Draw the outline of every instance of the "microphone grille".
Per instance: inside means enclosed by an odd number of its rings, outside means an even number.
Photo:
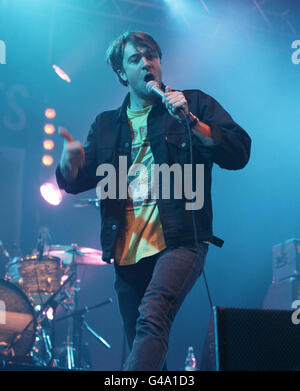
[[[156,81],[152,80],[148,82],[147,81],[146,88],[147,92],[150,93],[151,93],[153,88],[155,87],[159,87],[158,83]]]

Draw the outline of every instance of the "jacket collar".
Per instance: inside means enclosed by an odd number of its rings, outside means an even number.
[[[127,121],[127,108],[129,104],[130,100],[130,93],[127,93],[127,94],[122,104],[117,110],[117,120],[120,121]],[[157,99],[157,106],[161,106],[161,108],[164,108],[163,103],[162,105],[161,99]],[[165,88],[165,86],[162,82],[161,84],[161,88],[164,92]]]

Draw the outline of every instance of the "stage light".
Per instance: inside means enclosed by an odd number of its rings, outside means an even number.
[[[40,192],[44,200],[48,203],[54,206],[56,206],[60,204],[62,200],[62,195],[58,187],[51,183],[48,182],[41,185],[40,190]]]
[[[60,280],[60,284],[63,285],[63,284],[69,277],[69,275],[66,274],[62,275],[62,276]]]
[[[176,12],[178,12],[180,13],[185,11],[186,9],[186,5],[188,4],[183,4],[185,3],[181,0],[165,0],[165,1],[170,8],[171,9]]]
[[[43,155],[42,160],[43,165],[47,166],[51,166],[53,163],[53,157],[50,155]]]
[[[45,114],[46,118],[51,119],[55,118],[56,114],[56,111],[55,110],[51,108],[47,108],[45,111]]]
[[[46,134],[50,135],[54,133],[55,132],[55,128],[54,125],[48,123],[44,125],[44,130]]]
[[[48,150],[52,150],[54,147],[54,142],[52,140],[48,139],[47,139],[43,141],[43,145],[44,149]]]
[[[71,80],[69,76],[59,67],[55,65],[53,65],[53,68],[57,75],[63,80],[69,83],[71,82]]]
[[[49,308],[46,313],[46,315],[49,320],[53,320],[54,318],[54,311],[52,307],[49,307]],[[48,280],[47,278],[49,285],[50,287],[51,280],[52,279],[48,277]]]
[[[176,7],[180,6],[184,3],[183,2],[182,0],[165,0],[165,1],[169,6]]]

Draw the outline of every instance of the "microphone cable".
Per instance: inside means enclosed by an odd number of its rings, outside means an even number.
[[[191,167],[191,174],[193,178],[193,161],[192,140],[192,134],[189,121],[183,109],[180,110],[180,111],[184,118],[185,122],[185,127],[187,130],[189,142],[190,161]],[[200,256],[200,249],[198,237],[197,228],[195,218],[195,210],[193,209],[190,211],[192,212],[193,232],[194,236],[194,240],[196,244],[197,247],[198,257]],[[205,269],[205,262],[204,262],[202,274],[203,274],[205,284],[208,297],[211,309],[213,309],[213,304],[206,277],[204,267]]]

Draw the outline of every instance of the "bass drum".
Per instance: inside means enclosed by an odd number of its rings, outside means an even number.
[[[37,323],[34,310],[27,296],[17,287],[13,284],[0,278],[0,359],[13,360],[20,361],[29,358],[29,354],[33,346],[35,339],[35,331],[37,327]]]

